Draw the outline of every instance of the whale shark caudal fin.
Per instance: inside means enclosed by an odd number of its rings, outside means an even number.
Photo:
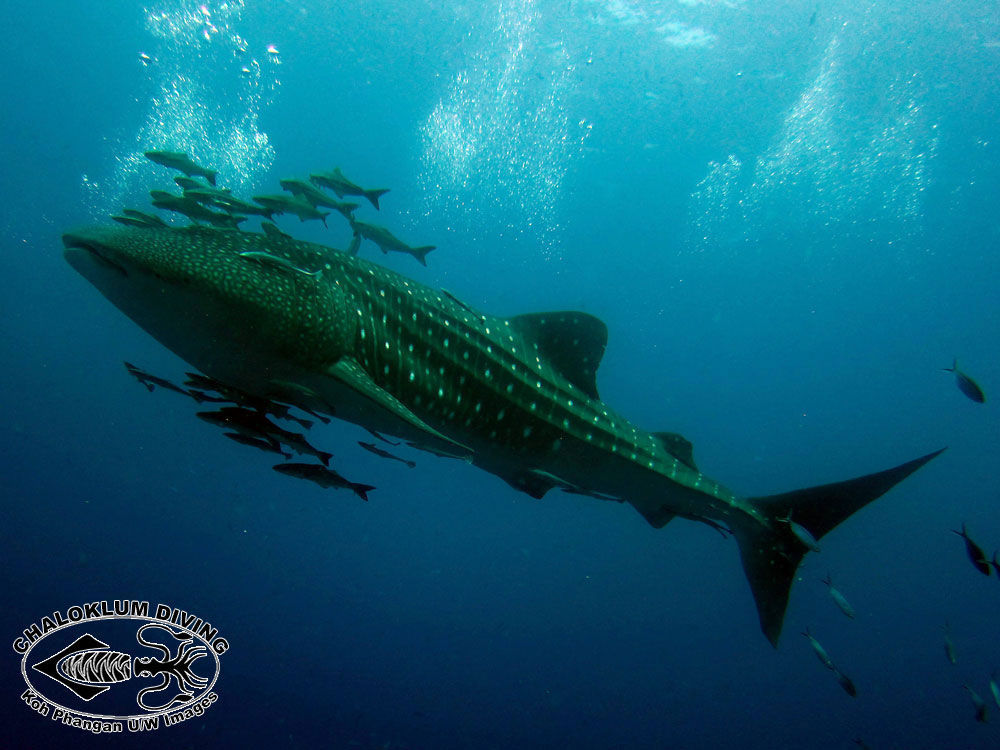
[[[802,527],[818,540],[855,512],[882,495],[944,450],[939,450],[887,470],[840,482],[765,497],[751,498],[750,502],[765,511],[771,518],[770,525],[737,525],[733,530],[739,544],[743,566],[757,606],[761,629],[770,642],[776,647],[780,635],[791,586],[797,568],[808,547],[794,532],[790,520]]]

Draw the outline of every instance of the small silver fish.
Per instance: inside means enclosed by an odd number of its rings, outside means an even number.
[[[837,671],[836,667],[822,645],[812,636],[808,628],[801,634],[807,638],[815,654],[822,664],[828,669],[832,671]]]
[[[279,454],[287,459],[291,458],[291,453],[283,451],[277,441],[254,437],[236,432],[224,432],[224,436],[238,443],[259,449],[265,451]]]
[[[276,441],[288,447],[293,451],[301,455],[311,455],[320,460],[324,465],[328,465],[333,455],[328,452],[319,450],[310,444],[303,434],[286,430],[271,422],[263,413],[240,406],[224,407],[212,412],[197,412],[195,416],[209,423],[250,437],[257,438],[270,442]]]
[[[852,619],[856,618],[856,612],[840,591],[833,586],[830,574],[828,573],[826,578],[822,580],[828,587],[828,591],[831,597],[837,606],[842,612],[846,616]]]
[[[157,387],[172,391],[186,396],[193,397],[189,391],[177,386],[169,381],[146,372],[126,361],[124,364],[130,375],[131,375],[151,392]]]
[[[845,674],[835,667],[834,671],[839,683],[845,691],[852,697],[857,697],[857,690],[852,680]]]
[[[415,461],[404,459],[380,448],[373,444],[362,441],[358,441],[359,445],[370,452],[381,457],[395,460],[405,464],[410,468],[414,468],[416,465]]]
[[[971,400],[977,403],[985,403],[985,395],[982,389],[973,379],[957,368],[957,358],[954,358],[952,368],[942,368],[944,371],[953,372],[955,376],[957,388]]]
[[[122,215],[144,222],[149,226],[159,228],[165,228],[169,225],[158,216],[140,211],[135,209],[123,208]]]
[[[184,196],[207,206],[218,208],[230,214],[236,213],[257,215],[270,219],[275,211],[271,209],[251,204],[214,188],[203,187],[184,189]]]
[[[174,195],[153,189],[150,193],[153,199],[152,203],[154,207],[182,214],[195,222],[202,221],[214,226],[235,228],[242,221],[246,221],[246,216],[230,215],[209,210],[199,202],[192,199]]]
[[[160,150],[151,150],[143,153],[147,158],[157,164],[183,172],[189,177],[200,176],[205,177],[212,186],[216,184],[217,171],[202,167],[188,157],[186,153]]]
[[[821,551],[817,541],[811,532],[803,526],[792,520],[790,515],[779,520],[787,524],[792,533],[800,543],[810,550],[816,552]]]
[[[966,684],[962,685],[968,692],[975,708],[975,718],[977,722],[983,723],[987,722],[987,708],[985,703],[981,697],[976,692],[976,691]]]
[[[291,197],[279,194],[261,195],[253,196],[252,200],[267,209],[272,213],[289,213],[298,216],[301,222],[310,219],[319,219],[326,227],[326,219],[330,212],[322,212],[304,199]]]
[[[315,207],[322,206],[332,208],[338,211],[349,220],[353,218],[353,211],[358,208],[358,203],[343,202],[332,199],[312,184],[303,180],[291,179],[282,179],[279,183],[283,189],[307,201]]]
[[[310,178],[313,183],[332,190],[341,198],[347,195],[362,196],[368,199],[377,211],[379,207],[379,198],[390,190],[386,189],[366,189],[348,179],[337,166],[332,172],[311,174]]]
[[[335,471],[326,467],[313,464],[291,463],[286,463],[273,466],[274,470],[282,474],[312,481],[324,488],[349,489],[364,501],[368,501],[367,493],[375,488],[374,486],[353,482],[348,480]]]
[[[435,249],[435,246],[411,246],[394,236],[389,230],[382,226],[356,220],[351,220],[351,226],[355,235],[371,241],[378,245],[384,254],[393,251],[408,253],[417,259],[422,265],[426,266],[426,254]]]
[[[274,268],[282,271],[299,273],[314,278],[321,276],[323,270],[308,271],[296,266],[287,259],[261,251],[246,251],[239,253],[239,256],[267,267]]]
[[[965,523],[963,521],[961,531],[952,530],[952,532],[962,537],[965,543],[966,551],[969,558],[975,568],[984,575],[989,576],[991,571],[991,566],[983,551],[969,536],[967,532]]]
[[[957,664],[957,658],[954,644],[951,637],[950,630],[950,626],[946,623],[943,629],[944,631],[944,645],[946,657],[951,664]]]
[[[133,217],[122,215],[112,215],[111,219],[123,225],[144,229],[148,229],[152,227],[148,222]]]
[[[207,187],[207,183],[185,176],[174,176],[174,182],[183,190],[197,189]]]

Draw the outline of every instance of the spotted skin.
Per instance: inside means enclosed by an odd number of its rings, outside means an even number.
[[[776,645],[796,566],[808,549],[783,520],[792,516],[817,539],[937,454],[931,454],[886,471],[835,484],[755,500],[740,497],[696,469],[689,443],[679,435],[647,433],[600,401],[594,378],[607,339],[604,324],[583,312],[559,312],[504,318],[483,314],[447,293],[429,288],[381,266],[340,251],[283,237],[204,227],[156,229],[109,226],[64,234],[67,260],[113,302],[151,334],[206,375],[249,394],[336,415],[376,433],[391,434],[436,453],[462,457],[537,498],[554,488],[630,503],[656,528],[679,516],[731,528],[738,542],[765,634]]]
[[[551,468],[553,455],[586,446],[588,453],[616,455],[620,460],[731,505],[738,502],[734,494],[671,456],[659,441],[581,390],[545,360],[537,344],[513,327],[510,320],[478,314],[445,295],[372,264],[358,260],[343,269],[348,272],[338,281],[358,303],[358,360],[379,386],[395,395],[439,431],[474,448],[473,462],[481,463],[474,454],[500,446],[513,462],[539,469]],[[578,478],[567,475],[561,462],[556,462],[561,473],[551,472],[585,489],[613,494],[619,487],[574,481]],[[550,323],[565,326],[584,317],[581,313],[553,312]],[[503,477],[517,486],[517,475]]]
[[[660,440],[609,409],[551,364],[537,342],[517,328],[516,321],[482,314],[453,298],[369,261],[317,245],[256,234],[199,227],[161,230],[108,227],[92,231],[90,244],[101,247],[100,253],[219,298],[224,305],[242,311],[230,321],[232,338],[246,340],[245,327],[251,322],[276,356],[296,367],[271,366],[272,371],[306,370],[324,371],[345,356],[354,359],[377,386],[395,397],[423,421],[459,445],[471,449],[473,462],[495,471],[516,486],[531,482],[525,471],[547,472],[573,487],[629,499],[617,478],[576,471],[571,457],[588,456],[655,477],[662,496],[661,478],[712,501],[711,515],[725,521],[736,507],[752,515],[754,511],[731,492],[672,456]],[[535,318],[534,326],[557,326],[561,330],[604,324],[582,313],[558,312]],[[602,351],[564,356],[580,360],[583,376],[593,376]],[[296,272],[251,261],[258,252],[280,260]],[[706,515],[706,507],[691,508],[685,515]],[[190,362],[206,372],[206,363]]]

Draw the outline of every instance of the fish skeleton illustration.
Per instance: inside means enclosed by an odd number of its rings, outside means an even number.
[[[596,373],[608,339],[605,324],[586,313],[565,311],[500,318],[481,313],[443,291],[437,291],[373,263],[321,245],[216,227],[144,228],[110,225],[64,234],[66,260],[112,302],[158,340],[208,376],[248,394],[325,412],[437,453],[464,458],[538,499],[553,488],[631,504],[657,529],[679,516],[733,531],[765,635],[776,646],[796,568],[809,547],[791,530],[790,518],[816,540],[937,455],[940,450],[884,471],[842,482],[760,498],[740,497],[698,470],[688,441],[673,433],[648,433],[614,412],[597,396]]]

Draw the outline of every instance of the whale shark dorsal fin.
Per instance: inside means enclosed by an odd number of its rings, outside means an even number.
[[[656,437],[667,452],[693,470],[698,471],[698,469],[693,458],[693,447],[691,442],[678,433],[666,432],[653,432],[652,434]]]
[[[596,373],[606,348],[608,335],[607,328],[603,321],[589,314],[577,311],[559,311],[555,312],[521,314],[510,318],[511,326],[534,343],[540,355],[570,382],[591,398],[599,399],[596,383]]]

